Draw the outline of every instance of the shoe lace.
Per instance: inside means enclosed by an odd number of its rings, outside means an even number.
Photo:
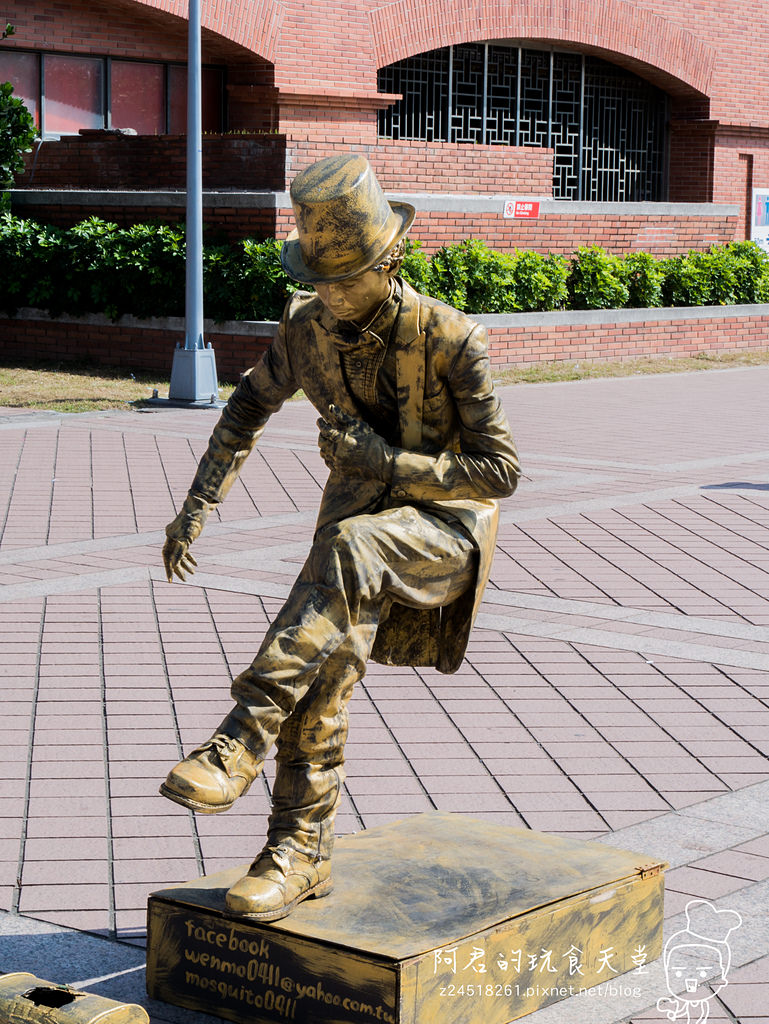
[[[224,767],[224,762],[223,760],[226,755],[232,755],[237,753],[238,741],[231,737],[224,734],[215,734],[212,738],[201,746],[200,750],[212,750],[218,757]]]
[[[251,866],[252,869],[257,867],[260,862],[270,857],[274,863],[286,877],[292,870],[291,854],[293,851],[289,848],[282,845],[275,846],[266,846],[261,852]]]

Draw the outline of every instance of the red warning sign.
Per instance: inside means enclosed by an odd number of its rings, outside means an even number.
[[[539,218],[540,206],[539,201],[522,200],[507,200],[505,203],[503,216],[506,218]]]

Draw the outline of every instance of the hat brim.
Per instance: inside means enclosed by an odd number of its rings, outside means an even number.
[[[415,208],[408,203],[396,202],[388,202],[397,219],[396,230],[385,242],[366,258],[362,258],[351,270],[343,274],[327,276],[318,273],[306,264],[301,249],[296,228],[291,232],[284,242],[280,254],[281,264],[284,270],[292,279],[306,284],[329,283],[345,280],[372,269],[383,257],[387,255],[408,231],[415,217]]]

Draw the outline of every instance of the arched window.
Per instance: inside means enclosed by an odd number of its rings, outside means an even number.
[[[410,57],[379,70],[378,81],[380,91],[403,94],[402,100],[379,114],[379,135],[384,138],[516,146],[540,146],[554,149],[553,195],[555,199],[602,201],[659,201],[666,197],[666,182],[668,106],[666,94],[625,69],[591,56],[551,50],[541,51],[500,43],[476,43],[451,46]]]

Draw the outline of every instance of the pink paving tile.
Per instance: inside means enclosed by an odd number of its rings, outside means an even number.
[[[767,1005],[767,986],[769,982],[769,972],[761,982],[730,984],[719,993],[719,997],[737,1019],[745,1024],[756,1024],[760,1021],[769,1021],[769,1009]]]
[[[0,862],[17,863],[20,849],[19,842],[19,837],[3,836],[0,840]]]
[[[769,981],[769,956],[764,956],[748,964],[732,970],[729,976],[730,984],[745,983],[764,983]]]
[[[433,808],[427,796],[421,793],[401,796],[393,794],[361,795],[356,799],[356,805],[360,814],[366,819],[372,814],[395,813],[402,815],[410,813],[429,811]]]
[[[51,884],[46,884],[23,886],[19,908],[20,913],[35,916],[43,912],[47,915],[51,911],[101,911],[110,904],[106,884]]]
[[[107,811],[106,798],[103,794],[99,796],[74,796],[66,798],[61,798],[45,796],[37,798],[30,802],[29,814],[36,817],[60,819],[61,817],[76,819],[91,817],[103,817]]]
[[[101,839],[107,836],[107,819],[106,815],[97,817],[42,817],[30,816],[27,821],[27,838],[78,838]]]
[[[585,797],[575,790],[560,792],[518,792],[514,785],[509,791],[514,804],[519,811],[526,814],[531,811],[537,812],[554,811],[583,811],[590,810],[590,806]]]
[[[762,857],[769,858],[769,835],[765,835],[754,839],[740,845],[735,848],[738,851],[745,852]]]
[[[592,810],[578,811],[555,811],[527,811],[524,815],[528,826],[537,831],[549,832],[566,835],[576,832],[592,832],[605,833],[608,829],[604,819]]]
[[[63,865],[78,862],[106,861],[108,850],[107,840],[94,837],[54,838],[28,837],[25,846],[25,871],[29,869],[38,861],[56,865],[60,873]]]
[[[715,899],[745,887],[749,883],[743,878],[730,876],[700,868],[684,866],[669,870],[666,876],[666,886],[667,890],[707,899]]]
[[[504,812],[513,808],[515,801],[507,800],[503,794],[492,793],[474,794],[431,794],[433,801],[439,810],[455,813],[474,814],[481,812]],[[356,805],[361,809],[357,800]]]
[[[733,877],[748,880],[759,881],[769,878],[769,858],[740,850],[733,849],[714,854],[701,860],[693,862],[692,867],[699,868]]]
[[[150,859],[157,860],[190,859],[194,854],[194,848],[189,834],[177,836],[131,837],[113,839],[113,850],[116,861],[127,862],[134,860]]]
[[[69,856],[66,860],[59,855],[48,860],[33,860],[26,858],[22,875],[22,883],[25,888],[45,886],[53,887],[72,886],[74,896],[80,892],[74,887],[84,885],[108,885],[108,869],[106,860],[80,860]]]

